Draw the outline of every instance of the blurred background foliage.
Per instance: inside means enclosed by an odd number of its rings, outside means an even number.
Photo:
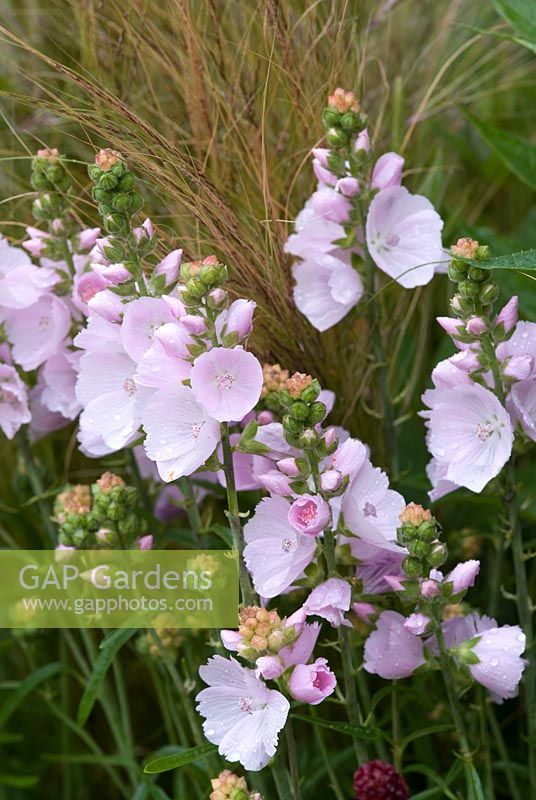
[[[122,150],[143,183],[147,213],[158,226],[163,249],[181,246],[192,259],[214,252],[229,265],[233,291],[258,302],[253,348],[261,358],[312,374],[338,394],[333,419],[370,444],[375,462],[386,465],[368,328],[361,305],[334,329],[319,335],[293,305],[290,262],[282,249],[295,217],[315,187],[309,153],[321,140],[320,114],[328,92],[338,85],[355,90],[368,114],[377,153],[392,149],[405,155],[407,187],[430,197],[443,217],[445,245],[466,232],[491,245],[495,254],[536,246],[536,144],[534,140],[536,95],[536,12],[530,0],[106,0],[2,0],[0,16],[0,141],[1,231],[15,241],[24,239],[23,224],[31,224],[30,156],[39,146],[56,146],[72,160],[72,174],[78,185],[77,212],[88,225],[97,223],[84,165],[102,145]],[[416,414],[433,365],[452,351],[433,318],[448,311],[449,285],[440,277],[412,293],[378,278],[382,334],[389,359],[391,390],[399,421],[402,472],[397,483],[408,499],[426,499],[424,428]],[[62,714],[46,679],[37,702],[26,702],[17,712],[18,730],[26,730],[27,743],[21,746],[11,728],[0,740],[9,755],[0,764],[0,797],[29,797],[33,774],[58,786],[59,772],[53,757],[36,759],[36,752],[56,751],[69,723],[49,721]],[[36,504],[22,460],[12,445],[1,442],[0,532],[6,546],[39,546]],[[438,515],[457,536],[451,538],[452,557],[482,551],[482,542],[496,543],[501,530],[492,530],[501,508],[495,498],[458,493],[439,504]],[[97,786],[109,797],[121,796],[122,765],[114,764],[99,716],[86,738],[72,729],[86,756],[86,766],[74,757],[68,776],[77,798],[94,797]],[[130,697],[139,757],[165,741],[165,715],[174,687],[170,677],[150,688],[138,661],[129,662],[129,681],[141,690]],[[72,428],[37,446],[43,481],[51,495],[67,480],[92,479],[105,468],[76,455]],[[14,651],[10,636],[0,641],[18,675],[59,647],[57,639],[51,633]],[[499,277],[505,296],[518,292],[523,314],[536,320],[536,287],[529,276],[504,273]],[[536,508],[533,464],[526,463],[523,485],[526,525],[534,531]],[[411,752],[446,775],[450,757],[420,739]],[[185,682],[192,680],[206,644],[188,643],[180,668]],[[411,721],[417,697],[408,691],[400,712]],[[503,723],[513,741],[517,730],[515,711],[507,710]],[[313,766],[313,753],[303,758],[319,787],[327,776]],[[502,599],[502,622],[513,618],[512,603]],[[119,455],[103,465],[127,473]],[[498,790],[507,784],[496,753]],[[347,740],[337,758],[349,759]],[[410,692],[430,691],[425,681]],[[441,788],[426,797],[448,796]],[[436,785],[428,774],[422,787]],[[438,699],[437,718],[446,712]]]

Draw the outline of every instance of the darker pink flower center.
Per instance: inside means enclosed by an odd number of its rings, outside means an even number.
[[[241,697],[239,700],[239,707],[241,711],[248,714],[252,714],[254,711],[254,703],[252,697]]]
[[[123,388],[126,394],[131,397],[135,394],[137,386],[132,378],[128,378],[124,381]]]
[[[221,375],[216,376],[216,383],[218,388],[223,389],[228,389],[232,387],[236,378],[228,372],[226,372]]]
[[[377,517],[377,510],[375,506],[369,502],[367,501],[364,506],[363,511],[365,517]]]
[[[47,316],[42,316],[39,321],[38,326],[41,330],[46,330],[52,327],[52,322],[51,318]]]
[[[476,427],[476,434],[479,440],[483,442],[487,440],[492,433],[492,429],[490,423],[479,423]]]
[[[398,245],[400,241],[400,238],[398,234],[394,233],[392,233],[387,237],[386,241],[386,245],[390,247],[394,247]]]
[[[16,405],[17,401],[16,397],[13,393],[8,390],[0,390],[0,403],[5,403],[9,405]]]
[[[316,505],[313,501],[309,500],[299,509],[298,514],[298,519],[301,524],[305,526],[309,524],[315,520],[317,515],[317,510]]]
[[[324,691],[330,688],[330,677],[328,673],[323,669],[319,669],[321,670],[316,671],[314,680],[313,681],[313,687],[319,689],[320,691]]]

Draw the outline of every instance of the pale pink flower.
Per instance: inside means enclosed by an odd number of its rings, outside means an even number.
[[[381,190],[373,199],[369,208],[366,226],[366,239],[369,252],[378,267],[407,289],[428,283],[441,263],[447,260],[442,248],[441,237],[443,222],[428,199],[419,195],[412,195],[403,187],[399,186]]]
[[[295,628],[301,631],[297,639],[290,645],[284,647],[280,650],[278,655],[283,661],[285,670],[297,664],[304,664],[308,662],[312,656],[321,628],[320,622],[306,623],[298,622],[294,623],[293,619],[299,620],[306,618],[301,609],[286,620],[288,625],[295,624]]]
[[[76,384],[79,362],[81,354],[73,352],[64,347],[62,347],[46,361],[41,370],[41,378],[43,382],[43,390],[41,396],[41,401],[50,411],[59,413],[65,418],[71,420],[77,416],[81,409],[81,405],[76,396]]]
[[[119,295],[107,289],[104,289],[93,296],[88,302],[89,315],[98,316],[110,322],[119,322],[122,318],[126,306]]]
[[[370,624],[377,612],[375,606],[370,603],[366,602],[357,602],[352,604],[352,610],[360,620],[366,624]]]
[[[249,491],[261,488],[263,484],[261,478],[263,473],[271,469],[273,462],[263,456],[248,454],[235,450],[232,455],[236,489],[240,491]],[[226,479],[224,470],[219,470],[217,474],[218,480],[222,486],[226,487]],[[232,433],[230,439],[232,447],[238,444],[240,437],[239,433]],[[223,464],[223,454],[220,448],[219,455],[219,460]]]
[[[299,457],[303,454],[298,449],[288,444],[285,439],[282,424],[277,422],[273,422],[259,427],[256,436],[256,440],[268,447],[269,451],[266,456],[278,462],[288,457]]]
[[[333,242],[345,236],[344,227],[340,224],[319,216],[315,211],[310,198],[305,206],[295,219],[295,233],[290,235],[284,247],[286,252],[304,259],[317,260],[318,256],[333,251],[336,247]]]
[[[290,707],[288,701],[280,692],[268,689],[262,681],[255,676],[255,672],[242,666],[234,658],[226,659],[216,654],[199,671],[200,677],[210,687],[197,694],[198,711],[205,719],[203,730],[208,740],[217,745],[221,755],[231,762],[239,761],[246,770],[256,771],[261,770],[276,753],[278,735],[286,721]]]
[[[35,369],[54,354],[69,332],[71,321],[71,316],[67,305],[61,298],[49,294],[43,296],[32,305],[14,310],[10,310],[5,313],[5,327],[7,335],[12,345],[12,353],[14,361],[27,371]]]
[[[80,250],[84,250],[89,249],[94,247],[101,233],[101,229],[97,227],[93,228],[89,228],[81,230],[79,234],[78,240],[79,244],[78,245]]]
[[[344,613],[350,610],[351,592],[351,588],[348,582],[339,578],[331,578],[314,588],[308,597],[304,605],[307,615],[312,615],[321,617],[325,619],[334,627],[339,627],[343,625],[351,626],[345,618]]]
[[[404,164],[404,158],[393,152],[388,152],[379,157],[374,166],[371,181],[371,185],[373,189],[382,190],[388,188],[400,186],[402,177],[402,172]]]
[[[292,489],[290,485],[292,480],[290,477],[277,470],[270,469],[270,470],[258,476],[258,480],[262,487],[271,494],[275,495],[288,496],[292,494]]]
[[[495,327],[502,326],[503,332],[506,333],[510,331],[518,322],[518,296],[513,296],[500,311],[495,320]]]
[[[64,427],[70,422],[58,412],[51,412],[43,403],[41,398],[45,387],[42,379],[38,379],[38,383],[29,391],[29,404],[31,416],[31,420],[29,428],[29,437],[32,442],[37,441],[47,434]]]
[[[432,458],[426,467],[426,474],[432,485],[432,489],[428,493],[430,500],[434,502],[459,488],[458,484],[448,480],[446,476],[448,469],[448,464],[441,462],[434,458]]]
[[[294,478],[301,474],[295,458],[290,457],[288,458],[280,459],[276,465],[278,469],[284,474],[289,477]]]
[[[285,670],[285,665],[279,656],[273,655],[259,657],[256,661],[256,676],[264,678],[266,680],[274,680],[281,676]]]
[[[358,303],[363,293],[363,284],[357,272],[347,263],[334,255],[317,253],[314,258],[307,259],[293,267],[293,274],[296,284],[294,288],[294,299],[297,307],[317,330],[324,331],[336,324]]]
[[[313,160],[313,170],[319,182],[328,186],[334,186],[337,182],[337,177],[329,170],[327,157],[329,153],[329,150],[322,148],[313,148],[312,153],[314,157]]]
[[[522,321],[517,323],[514,332],[508,340],[500,343],[496,349],[497,358],[502,362],[505,368],[514,358],[525,357],[532,360],[528,364],[532,367],[528,374],[525,374],[523,379],[527,377],[536,377],[536,323]]]
[[[154,333],[152,344],[145,352],[138,363],[135,378],[137,385],[161,389],[176,386],[189,377],[192,367],[189,358],[188,346],[194,342],[190,334],[181,323],[167,323],[157,328]]]
[[[429,628],[431,621],[430,617],[421,613],[413,613],[404,621],[404,628],[415,636],[419,636],[425,634]]]
[[[507,359],[505,366],[503,366],[503,375],[516,381],[522,381],[527,379],[533,375],[535,362],[533,356],[524,355],[520,356],[513,356]]]
[[[472,316],[466,323],[466,331],[470,334],[477,337],[483,334],[487,330],[487,326],[485,321],[480,317],[476,316]]]
[[[360,132],[356,139],[354,147],[355,151],[363,150],[367,153],[370,149],[370,137],[367,129]]]
[[[130,278],[131,274],[122,262],[107,264],[103,264],[98,262],[94,262],[90,265],[94,273],[106,281],[106,285],[118,285],[124,282]]]
[[[407,677],[425,663],[423,651],[423,644],[420,638],[409,631],[404,627],[405,618],[397,612],[391,611],[383,611],[376,623],[376,629],[370,634],[365,643],[364,660],[364,668],[367,672],[378,675],[383,678],[396,680]]]
[[[402,571],[401,564],[407,552],[401,547],[398,551],[386,549],[366,542],[356,537],[341,537],[341,542],[349,544],[353,556],[360,561],[356,568],[356,577],[362,582],[364,594],[368,595],[383,594],[390,591],[392,587],[387,578],[404,580],[406,577]]]
[[[346,197],[352,197],[359,193],[360,187],[358,180],[356,178],[349,176],[341,178],[337,181],[336,185],[336,189]]]
[[[303,494],[295,500],[290,507],[288,514],[288,520],[294,529],[308,536],[315,537],[324,530],[330,521],[331,515],[328,503],[319,495]]]
[[[0,427],[8,439],[12,439],[23,424],[30,422],[31,416],[28,405],[28,393],[25,385],[14,367],[5,363],[0,363]]]
[[[94,271],[90,271],[79,275],[75,275],[72,287],[71,298],[75,307],[87,317],[90,312],[88,303],[94,296],[108,287],[109,281],[100,274]]]
[[[353,476],[363,465],[368,455],[368,449],[363,443],[355,439],[349,438],[338,446],[334,454],[329,458],[328,463],[330,469],[336,470],[344,476]]]
[[[507,403],[508,409],[513,420],[519,421],[524,431],[529,438],[536,442],[536,379],[520,381],[513,385]]]
[[[33,257],[38,258],[40,257],[46,247],[47,241],[50,237],[49,233],[32,226],[25,227],[27,233],[30,238],[22,242],[22,247],[30,253]]]
[[[347,197],[333,189],[327,186],[323,186],[316,191],[311,197],[312,207],[314,212],[318,218],[325,218],[330,221],[343,224],[348,221],[351,208],[351,204]]]
[[[238,299],[231,304],[227,312],[222,312],[225,314],[224,329],[226,334],[236,333],[240,342],[252,332],[253,326],[253,315],[256,307],[256,303],[252,301],[244,299]]]
[[[148,457],[156,462],[162,480],[169,482],[179,477],[191,474],[201,467],[216,449],[220,438],[220,427],[217,421],[210,417],[202,405],[198,403],[191,389],[181,385],[157,391],[141,410],[141,419],[143,427],[146,432],[145,449]]]
[[[295,699],[311,705],[316,705],[320,703],[334,692],[337,683],[336,678],[332,671],[329,669],[327,660],[323,658],[317,658],[314,663],[309,665],[303,664],[296,665],[293,670],[289,680],[289,688],[290,692]]]
[[[480,569],[480,561],[472,559],[458,564],[445,578],[443,582],[452,584],[452,591],[454,595],[464,592],[469,588],[473,586]]]
[[[315,538],[298,532],[292,527],[288,520],[290,504],[286,499],[278,496],[263,499],[257,506],[253,516],[244,527],[245,548],[244,557],[248,569],[252,575],[256,591],[263,597],[273,597],[283,592],[298,578],[314,557]]]
[[[155,270],[155,274],[158,276],[164,275],[165,277],[166,286],[168,286],[178,279],[180,269],[180,265],[183,253],[183,249],[176,249],[169,253],[160,261]]]
[[[154,544],[154,537],[151,535],[146,535],[139,538],[135,543],[137,548],[142,551],[151,550]]]
[[[494,394],[478,384],[471,384],[449,389],[436,390],[428,422],[429,427],[428,446],[431,453],[439,462],[447,464],[446,479],[479,493],[490,480],[496,476],[510,457],[513,440],[513,431],[509,416]],[[429,394],[425,392],[424,401],[428,402]]]
[[[5,238],[0,235],[0,308],[13,309],[23,309],[33,305],[56,284],[59,279],[55,271],[46,267],[38,267],[33,265],[28,255],[18,247],[11,246]]]
[[[217,347],[199,356],[194,362],[190,375],[192,390],[196,398],[213,418],[222,421],[237,421],[254,408],[260,397],[263,381],[262,366],[252,354],[240,348],[227,348]]]
[[[320,477],[320,485],[323,492],[334,492],[338,490],[342,483],[343,475],[337,470],[331,469],[323,472]]]
[[[399,525],[399,516],[405,506],[405,500],[400,494],[390,489],[387,475],[378,468],[374,467],[367,458],[355,474],[343,496],[342,511],[345,526],[363,540],[383,548],[396,551],[400,549],[396,541],[396,532]]]
[[[127,304],[124,309],[124,314],[121,329],[121,339],[126,353],[135,361],[139,361],[144,354],[151,345],[156,331],[164,324],[175,322],[175,317],[169,305],[161,299],[157,298],[141,297]]]

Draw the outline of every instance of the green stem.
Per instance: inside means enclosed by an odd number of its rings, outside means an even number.
[[[479,701],[480,735],[485,767],[485,790],[487,800],[495,800],[495,795],[493,783],[493,777],[490,745],[486,720],[486,708],[487,700],[486,693],[483,687],[479,687],[478,697]]]
[[[243,560],[244,540],[237,494],[232,456],[232,451],[228,424],[224,422],[221,426],[221,438],[228,505],[228,519],[237,552],[238,550],[240,583],[243,603],[247,605],[253,604],[256,598],[247,569]]]
[[[301,800],[300,778],[295,741],[290,718],[288,718],[285,727],[285,733],[290,771],[292,786],[293,800]]]
[[[402,765],[402,749],[400,743],[401,730],[400,721],[400,712],[396,687],[393,682],[391,696],[392,729],[393,749],[393,764],[400,773]]]
[[[318,725],[314,724],[313,728],[317,747],[321,754],[328,775],[331,783],[331,787],[337,799],[338,800],[346,800],[345,796],[341,788],[336,772],[333,767],[324,740],[322,732]],[[313,718],[317,717],[316,716],[315,706],[311,706],[310,711]]]
[[[359,725],[363,725],[363,717],[358,703],[355,672],[355,668],[353,662],[353,657],[348,635],[348,631],[346,627],[342,626],[338,629],[341,649],[342,662],[345,687],[345,693],[348,719],[352,724]],[[354,746],[359,766],[368,760],[368,753],[366,744],[361,740],[353,738]]]
[[[501,760],[503,763],[507,781],[512,800],[522,800],[517,784],[516,776],[511,767],[510,760],[501,730],[495,715],[495,711],[490,702],[487,700],[486,707],[488,720]]]
[[[37,503],[42,522],[47,532],[51,544],[55,546],[57,542],[57,534],[56,529],[51,519],[51,510],[48,501],[42,497],[44,490],[39,472],[33,456],[32,450],[28,440],[27,429],[23,426],[17,435],[17,438],[24,461],[24,465],[26,469],[32,490],[37,498]]]
[[[146,485],[141,475],[134,451],[133,447],[125,448],[125,455],[126,465],[131,474],[133,482],[145,511],[152,516],[153,511],[149,497],[147,493]]]
[[[178,481],[179,487],[183,497],[184,508],[187,514],[190,527],[195,534],[198,546],[201,547],[203,543],[202,523],[197,501],[192,483],[187,477],[181,477]]]
[[[467,797],[472,797],[471,782],[471,778],[472,754],[470,750],[469,745],[461,710],[458,699],[450,657],[445,642],[440,622],[437,622],[435,628],[438,644],[441,669],[450,705],[452,716],[456,730],[460,747],[461,756],[463,761],[466,779]]]

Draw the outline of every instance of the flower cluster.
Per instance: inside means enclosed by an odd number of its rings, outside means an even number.
[[[516,426],[529,438],[536,441],[536,323],[518,321],[518,297],[512,297],[497,315],[492,309],[499,293],[486,266],[490,250],[465,237],[452,248],[453,260],[449,268],[449,275],[459,288],[450,305],[455,317],[439,317],[438,322],[451,337],[459,352],[438,364],[432,374],[434,388],[425,392],[423,400],[428,410],[422,413],[428,429],[428,447],[432,456],[427,472],[434,488],[429,496],[434,500],[461,486],[479,492],[498,475],[511,456]]]
[[[423,196],[411,194],[401,183],[404,159],[392,151],[375,158],[366,126],[367,120],[353,94],[338,88],[330,97],[322,116],[328,148],[313,148],[313,169],[318,182],[317,188],[295,220],[295,231],[288,240],[284,249],[301,260],[292,268],[295,281],[294,298],[297,306],[317,330],[324,331],[340,321],[359,301],[363,294],[363,283],[370,260],[381,270],[404,287],[411,288],[428,283],[436,271],[445,271],[446,259],[441,242],[442,221],[430,202]]]

